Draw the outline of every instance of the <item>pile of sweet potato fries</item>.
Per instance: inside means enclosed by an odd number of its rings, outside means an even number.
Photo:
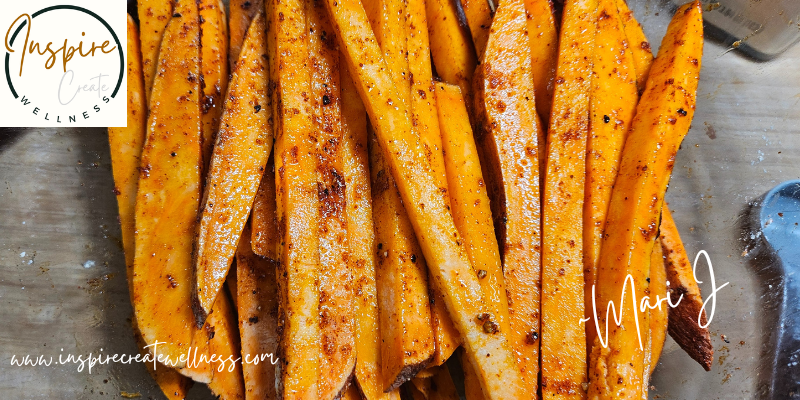
[[[698,0],[677,9],[655,58],[641,28],[624,0],[567,0],[557,7],[548,0],[231,0],[227,6],[218,0],[138,0],[138,24],[128,17],[128,127],[108,129],[137,339],[144,351],[157,351],[163,362],[150,372],[168,399],[184,399],[192,381],[207,383],[214,393],[224,399],[458,399],[446,361],[454,355],[463,369],[466,399],[644,399],[667,332],[707,370],[713,355],[699,291],[681,240],[664,200],[676,153],[692,122],[703,46],[702,9]],[[659,307],[639,307],[643,295]],[[659,301],[669,294],[675,309]],[[608,302],[614,302],[616,314],[606,314]],[[264,354],[280,357],[275,365]]]

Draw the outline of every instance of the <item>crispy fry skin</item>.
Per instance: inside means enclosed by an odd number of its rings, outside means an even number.
[[[195,248],[196,296],[195,310],[198,325],[203,322],[224,282],[234,255],[239,238],[246,222],[268,158],[272,148],[273,138],[271,100],[267,90],[269,71],[266,59],[266,25],[263,15],[255,19],[243,48],[242,56],[234,71],[230,89],[226,99],[220,132],[215,145],[207,179],[198,234]]]
[[[319,374],[319,398],[330,399],[339,397],[349,384],[355,368],[356,357],[354,324],[352,310],[352,276],[347,264],[349,256],[349,245],[347,239],[346,194],[342,168],[342,150],[340,145],[342,138],[340,81],[339,72],[339,55],[335,37],[322,1],[307,1],[310,61],[312,68],[312,102],[315,106],[315,122],[318,133],[316,156],[318,160],[319,232],[320,270],[319,280],[320,292],[320,311],[321,348]]]
[[[257,14],[265,9],[264,4],[264,0],[230,0],[229,4],[230,8],[230,16],[229,20],[230,28],[230,36],[229,46],[230,50],[229,57],[229,62],[232,69],[239,59],[247,32],[253,20]]]
[[[596,35],[590,98],[590,130],[587,142],[586,177],[583,211],[583,259],[585,314],[588,319],[592,313],[592,287],[597,284],[597,265],[600,255],[600,250],[612,189],[616,180],[626,135],[630,127],[638,100],[632,54],[626,47],[626,41],[620,17],[614,0],[599,0],[598,5],[598,22]],[[586,324],[587,354],[591,352],[591,347],[597,333],[592,322]]]
[[[518,368],[525,380],[526,398],[536,398],[539,368],[541,245],[541,230],[539,153],[542,129],[535,107],[534,84],[531,73],[531,52],[526,33],[528,28],[523,0],[508,0],[497,9],[483,63],[476,72],[475,81],[476,138],[483,155],[483,168],[486,174],[495,228],[502,251],[503,274],[508,297],[509,327],[507,337],[516,357]]]
[[[271,354],[276,357],[279,341],[278,324],[277,262],[267,258],[263,258],[253,253],[250,241],[250,226],[245,226],[236,254],[236,260],[239,331],[241,339],[242,367],[247,400],[263,399],[272,400],[277,399],[275,387],[276,368],[269,357],[261,359],[261,355]],[[258,363],[250,362],[259,357]]]
[[[488,0],[455,0],[460,2],[465,17],[472,37],[478,60],[482,61],[493,21],[493,12],[490,8]],[[499,3],[493,1],[495,6]]]
[[[670,336],[696,361],[708,371],[712,366],[714,350],[710,338],[710,334],[707,328],[701,328],[700,324],[707,325],[707,319],[699,286],[695,280],[692,265],[687,255],[671,213],[665,204],[662,210],[661,233],[660,243],[666,260],[667,280],[670,284],[669,288],[670,298],[674,304],[682,294],[682,299],[676,308],[670,310],[668,329]]]
[[[522,394],[522,379],[515,367],[515,361],[503,332],[489,333],[483,331],[483,322],[478,318],[489,310],[483,303],[481,288],[464,251],[459,245],[460,240],[445,198],[437,188],[434,176],[424,157],[424,148],[412,133],[406,105],[400,100],[374,34],[370,29],[367,15],[360,3],[354,0],[325,0],[339,39],[360,95],[366,107],[392,175],[400,193],[425,257],[433,272],[432,276],[443,293],[447,308],[476,367],[483,388],[490,398],[519,398]]]
[[[375,234],[373,226],[372,197],[371,193],[366,110],[357,92],[346,64],[342,63],[340,67],[342,114],[342,141],[343,175],[345,182],[347,226],[348,241],[350,248],[348,263],[352,272],[355,295],[354,305],[357,362],[355,371],[356,383],[367,400],[394,398],[392,394],[398,392],[384,393],[381,366],[381,336],[379,322],[378,299],[375,279],[376,251]]]
[[[279,260],[278,251],[280,244],[280,236],[276,206],[275,170],[274,157],[274,153],[272,153],[268,161],[253,203],[251,216],[252,234],[251,240],[252,244],[253,252],[276,262]]]
[[[439,189],[444,193],[448,193],[448,182],[446,176],[436,99],[432,75],[430,41],[427,26],[426,8],[424,0],[406,0],[408,61],[411,85],[411,100],[410,104],[411,120],[415,122],[412,126],[412,131],[418,134]],[[429,288],[430,295],[434,300],[431,309],[435,344],[434,365],[440,365],[446,361],[460,344],[458,333],[447,312],[440,289],[432,283]],[[429,282],[435,282],[429,271]]]
[[[459,22],[455,1],[447,0],[429,0],[425,1],[431,52],[432,58],[438,75],[444,82],[459,86],[468,110],[472,110],[472,78],[477,62],[475,50],[470,35],[468,27],[462,26]]]
[[[581,384],[586,382],[586,360],[585,329],[579,322],[584,317],[582,251],[582,227],[585,174],[586,143],[589,132],[589,119],[592,61],[595,40],[597,0],[568,0],[564,8],[557,69],[548,137],[547,169],[545,175],[543,222],[541,337],[541,390],[544,397],[573,398],[586,398]]]
[[[217,298],[211,313],[208,317],[207,323],[203,328],[208,338],[209,355],[216,355],[221,361],[210,362],[212,376],[208,385],[213,394],[227,400],[245,399],[245,389],[241,363],[237,362],[232,365],[235,360],[241,356],[241,352],[238,325],[229,295],[224,290]]]
[[[425,262],[414,232],[380,147],[373,137],[370,147],[370,167],[372,178],[372,194],[373,216],[377,245],[377,279],[381,334],[382,388],[386,391],[394,390],[413,377],[430,363],[433,357],[434,345]]]
[[[280,249],[279,292],[282,325],[278,386],[278,396],[284,399],[312,399],[318,397],[318,381],[321,331],[319,311],[320,297],[318,282],[320,267],[319,242],[319,200],[318,196],[316,146],[318,133],[313,120],[313,104],[310,99],[311,87],[311,66],[309,58],[305,2],[298,0],[268,0],[266,4],[269,24],[268,39],[272,79],[276,87],[276,128],[275,159],[278,220],[282,237]]]
[[[527,13],[528,29],[528,35],[531,49],[532,69],[535,90],[536,106],[538,114],[546,124],[549,119],[551,106],[554,80],[558,51],[558,32],[554,14],[552,0],[525,0],[525,8]],[[539,154],[546,154],[543,140],[539,145],[540,150]],[[542,166],[539,170],[544,170],[544,158],[541,157]]]
[[[221,0],[200,0],[199,7],[201,22],[201,71],[203,78],[202,88],[201,107],[203,126],[202,144],[204,172],[208,168],[216,137],[220,127],[220,120],[223,110],[223,100],[227,92],[229,75],[228,62],[228,46],[227,39],[228,33],[227,18],[225,12],[225,7]]]
[[[180,368],[183,364],[179,358],[190,344],[193,330],[191,299],[192,285],[192,239],[195,233],[197,212],[200,199],[201,123],[199,102],[200,84],[200,36],[197,5],[192,1],[180,3],[165,32],[159,65],[159,73],[154,82],[146,142],[142,153],[139,186],[136,201],[136,245],[133,280],[133,303],[138,325],[145,341],[149,345],[158,341],[167,343],[159,345],[158,352],[167,356]]]
[[[412,381],[412,386],[428,400],[460,400],[454,383],[446,365],[431,368],[432,376],[425,378],[416,377]]]
[[[599,262],[597,301],[599,312],[594,314],[600,329],[608,325],[608,331],[601,331],[607,342],[605,347],[596,339],[592,348],[589,394],[590,398],[638,398],[643,396],[644,352],[640,347],[639,332],[649,328],[649,314],[634,311],[638,305],[629,301],[619,304],[624,286],[629,294],[634,289],[639,299],[647,288],[650,260],[657,235],[663,200],[678,148],[690,125],[693,116],[702,49],[702,13],[699,0],[679,8],[668,28],[658,56],[653,65],[646,89],[641,99],[624,148],[619,175],[613,191],[606,225],[615,227],[605,232]],[[610,301],[615,302],[617,312],[622,312],[622,328],[612,320],[606,325],[606,306]],[[623,285],[629,274],[633,279],[633,285]]]
[[[649,336],[650,345],[646,356],[648,360],[648,367],[646,379],[642,380],[645,387],[644,391],[646,394],[649,379],[658,362],[663,349],[664,344],[667,331],[669,308],[668,304],[662,302],[658,308],[650,309]],[[662,249],[659,243],[654,246],[651,258],[651,263],[649,287],[649,295],[651,304],[656,302],[656,295],[660,299],[666,298],[667,294],[667,282],[666,264]]]
[[[127,25],[128,67],[127,93],[128,97],[128,116],[126,128],[108,128],[113,172],[118,205],[129,290],[133,300],[133,278],[135,223],[135,202],[138,185],[140,160],[146,133],[147,106],[143,80],[138,29],[129,14]],[[151,363],[146,363],[149,372],[168,399],[184,399],[192,382],[177,373],[174,369],[161,365],[154,369]],[[133,322],[134,335],[141,353],[146,355],[147,349],[134,319]]]
[[[648,77],[653,61],[653,57],[650,45],[645,35],[641,26],[634,16],[632,11],[628,7],[626,0],[616,0],[617,7],[622,18],[624,28],[628,43],[628,47],[633,56],[637,86],[640,94],[644,91]]]
[[[144,90],[148,105],[151,98],[153,83],[157,72],[159,53],[165,30],[172,17],[173,11],[173,0],[138,0],[137,5],[140,27],[141,50],[142,56],[142,66],[144,81]]]

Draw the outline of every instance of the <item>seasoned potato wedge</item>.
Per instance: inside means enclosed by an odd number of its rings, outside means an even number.
[[[214,307],[208,317],[207,322],[203,329],[207,335],[209,356],[217,355],[218,361],[210,363],[212,376],[208,385],[213,394],[221,398],[235,400],[245,400],[245,389],[241,363],[236,361],[241,355],[240,339],[238,329],[238,324],[230,297],[224,290],[217,298]]]
[[[335,37],[322,2],[307,1],[310,61],[313,66],[311,100],[315,110],[314,116],[318,134],[316,155],[318,162],[319,233],[320,269],[319,275],[321,348],[319,374],[319,398],[332,399],[341,395],[349,384],[355,368],[356,356],[353,307],[352,275],[347,263],[349,256],[349,248],[347,232],[346,197],[341,144],[342,138],[339,56]]]
[[[589,129],[589,119],[592,66],[597,18],[597,0],[568,0],[565,4],[559,44],[559,53],[547,145],[548,149],[543,202],[541,312],[541,389],[543,397],[584,398],[585,392],[582,386],[586,381],[586,361],[585,328],[579,323],[584,314],[582,251],[582,236],[586,146]]]
[[[138,0],[137,5],[140,28],[140,32],[142,59],[142,66],[143,72],[145,93],[149,105],[154,79],[157,74],[159,54],[165,30],[173,15],[173,0]]]
[[[525,0],[525,8],[527,13],[528,35],[531,49],[532,71],[535,90],[536,106],[538,114],[544,121],[546,126],[549,120],[552,101],[552,96],[558,49],[558,32],[554,14],[552,0]],[[545,151],[540,151],[540,154],[545,154]],[[546,149],[540,145],[541,150]]]
[[[321,345],[320,317],[319,313],[320,297],[318,282],[320,267],[319,240],[319,207],[316,146],[318,135],[313,118],[313,104],[309,95],[312,91],[308,46],[306,2],[297,0],[267,0],[269,63],[275,90],[276,125],[275,160],[278,223],[281,235],[279,280],[280,318],[283,324],[279,353],[281,357],[276,381],[278,396],[284,399],[308,399],[317,397]]]
[[[648,365],[647,375],[643,382],[644,385],[649,385],[649,378],[656,366],[662,352],[667,332],[669,308],[668,304],[661,302],[659,307],[650,309],[649,338],[650,345],[646,357]],[[651,263],[649,287],[649,295],[651,303],[655,303],[655,298],[664,299],[667,295],[667,281],[666,262],[662,248],[658,242],[654,247],[651,259]],[[643,393],[647,392],[646,386]]]
[[[642,294],[647,289],[652,251],[656,241],[664,196],[679,146],[688,131],[693,116],[703,42],[702,11],[699,0],[679,8],[670,24],[650,73],[646,89],[641,99],[624,147],[620,171],[612,193],[607,224],[615,229],[606,231],[602,244],[598,273],[597,304],[604,305],[610,301],[620,302],[623,286]],[[641,398],[645,372],[643,344],[639,339],[649,328],[649,313],[640,313],[633,304],[626,303],[617,305],[617,312],[622,312],[621,327],[611,320],[606,326],[606,314],[603,306],[595,316],[599,328],[608,326],[599,332],[603,337],[603,343],[597,338],[592,347],[589,393],[589,398]],[[628,281],[632,279],[632,285],[623,285]]]
[[[234,71],[230,89],[226,97],[225,110],[222,117],[222,125],[215,145],[207,179],[195,249],[196,302],[194,306],[198,324],[203,322],[224,282],[232,261],[240,235],[249,215],[252,204],[272,148],[273,139],[271,99],[267,90],[269,70],[266,60],[267,49],[265,17],[261,14],[254,20],[242,50],[242,57]]]
[[[138,29],[129,14],[127,24],[128,71],[127,88],[127,96],[128,104],[126,128],[108,128],[111,159],[117,199],[128,283],[131,296],[133,296],[133,279],[135,224],[135,202],[138,186],[140,161],[146,133],[147,106],[142,71],[142,60]],[[146,368],[168,399],[184,399],[191,385],[191,381],[182,376],[173,369],[162,364],[155,369],[151,363],[146,363]],[[140,352],[146,353],[145,343],[134,319],[133,324],[134,335]]]
[[[225,6],[221,0],[200,0],[199,7],[201,22],[201,65],[203,97],[201,97],[201,108],[203,124],[202,144],[204,172],[209,167],[212,152],[220,126],[220,120],[223,110],[223,101],[227,92],[229,75],[228,60],[228,45],[227,41],[228,33],[227,18],[225,12]]]
[[[704,325],[708,324],[699,287],[694,278],[694,272],[669,208],[665,205],[662,210],[661,231],[660,241],[666,261],[668,288],[673,303],[683,296],[678,306],[669,312],[669,321],[668,328],[670,336],[696,361],[708,371],[712,366],[714,349],[710,339],[710,334],[707,328],[702,328],[700,324]]]
[[[508,299],[509,327],[507,337],[517,359],[518,369],[525,379],[526,398],[536,397],[539,367],[541,244],[540,155],[543,132],[537,113],[531,69],[531,50],[526,32],[528,28],[523,0],[508,0],[497,9],[483,62],[476,72],[474,89],[478,148],[484,153],[482,159],[490,197],[495,228],[502,251],[502,265]]]
[[[457,2],[448,0],[427,0],[426,5],[427,21],[432,59],[438,75],[444,82],[459,86],[469,111],[472,107],[472,78],[477,62],[477,58],[468,27],[459,24]]]
[[[278,225],[276,198],[274,152],[270,157],[268,161],[252,206],[251,222],[252,226],[252,235],[251,240],[254,253],[277,262],[279,260],[278,251],[280,244],[280,236]]]
[[[460,400],[454,383],[447,366],[442,364],[442,366],[432,367],[432,376],[425,378],[416,377],[412,381],[412,386],[428,400]]]
[[[626,0],[616,0],[617,7],[622,18],[624,28],[628,43],[628,47],[633,55],[637,86],[640,93],[644,91],[648,77],[653,61],[653,57],[651,47],[645,35],[641,26],[634,16],[632,11],[628,7]]]
[[[230,12],[229,23],[230,30],[229,43],[230,52],[229,56],[231,69],[233,68],[239,59],[248,30],[253,20],[257,14],[265,10],[264,0],[230,0],[229,3]]]
[[[597,267],[603,234],[606,228],[606,220],[612,189],[617,178],[621,156],[626,136],[632,122],[638,99],[632,53],[621,49],[626,49],[626,40],[619,14],[614,0],[598,0],[598,20],[596,34],[596,47],[594,52],[590,98],[590,129],[587,141],[586,176],[583,215],[583,256],[585,312],[587,319],[592,313],[592,288],[596,285]],[[591,352],[591,346],[596,336],[596,330],[593,323],[586,324],[587,352]]]
[[[493,21],[493,16],[494,10],[490,8],[490,1],[486,0],[459,0],[465,17],[471,33],[474,45],[479,61],[482,61],[488,39]],[[499,2],[492,0],[491,2],[496,8]]]
[[[515,361],[503,332],[489,333],[483,331],[484,315],[488,313],[482,298],[481,288],[465,253],[458,244],[460,239],[449,211],[446,197],[438,190],[434,176],[424,157],[424,151],[419,141],[412,133],[407,107],[400,99],[374,34],[370,28],[367,14],[359,2],[352,0],[326,0],[327,7],[332,17],[333,23],[360,95],[365,104],[376,134],[409,216],[433,277],[443,294],[449,313],[461,335],[463,342],[474,361],[482,385],[489,398],[515,398],[521,395],[521,377],[514,367]],[[495,379],[502,374],[504,379]]]
[[[380,147],[373,136],[370,146],[370,169],[372,177],[372,192],[373,214],[377,245],[377,255],[376,276],[380,314],[383,391],[395,390],[429,365],[433,357],[434,346],[426,266],[412,227]]]
[[[133,304],[139,328],[146,343],[150,346],[157,341],[166,343],[159,345],[158,352],[171,359],[177,368],[184,365],[180,357],[190,345],[194,326],[191,307],[192,279],[192,245],[200,199],[201,121],[199,102],[200,86],[200,34],[197,5],[193,2],[180,2],[166,29],[159,59],[159,72],[154,81],[146,141],[142,153],[139,184],[136,201],[136,229],[133,283]]]
[[[279,339],[277,271],[277,262],[257,255],[253,252],[250,240],[250,230],[247,225],[242,234],[236,254],[238,326],[241,340],[242,368],[247,399],[277,399],[275,389],[276,367],[272,361],[277,359],[266,355],[277,357]],[[258,362],[252,362],[257,358]]]

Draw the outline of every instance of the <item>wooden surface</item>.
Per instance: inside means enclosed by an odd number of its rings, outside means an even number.
[[[25,129],[0,129],[0,390],[5,398],[119,398],[121,391],[142,393],[142,398],[161,396],[142,365],[103,365],[78,373],[76,365],[21,367],[10,366],[10,356],[76,354],[136,353],[129,323],[130,311],[105,129]],[[653,377],[651,395],[664,399],[705,398],[755,398],[769,381],[772,367],[767,352],[776,321],[772,320],[771,295],[778,283],[765,272],[767,254],[755,247],[759,235],[746,229],[747,213],[752,202],[779,182],[800,178],[800,49],[797,45],[771,63],[756,63],[709,40],[705,48],[698,105],[693,126],[679,153],[668,197],[691,258],[700,250],[706,250],[712,260],[717,284],[731,282],[718,293],[717,309],[711,327],[716,354],[712,372],[705,372],[669,339]],[[663,1],[631,2],[656,50],[670,15]],[[708,290],[707,268],[701,266],[699,274],[706,294]],[[208,392],[196,387],[189,398],[207,398]],[[84,269],[88,260],[95,265]]]

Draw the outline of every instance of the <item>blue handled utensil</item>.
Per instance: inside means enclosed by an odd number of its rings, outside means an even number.
[[[761,230],[764,239],[777,256],[778,262],[776,266],[783,280],[778,297],[780,301],[776,348],[773,361],[773,377],[770,389],[770,399],[789,399],[800,398],[800,179],[782,183],[767,193],[763,199],[758,215]]]

